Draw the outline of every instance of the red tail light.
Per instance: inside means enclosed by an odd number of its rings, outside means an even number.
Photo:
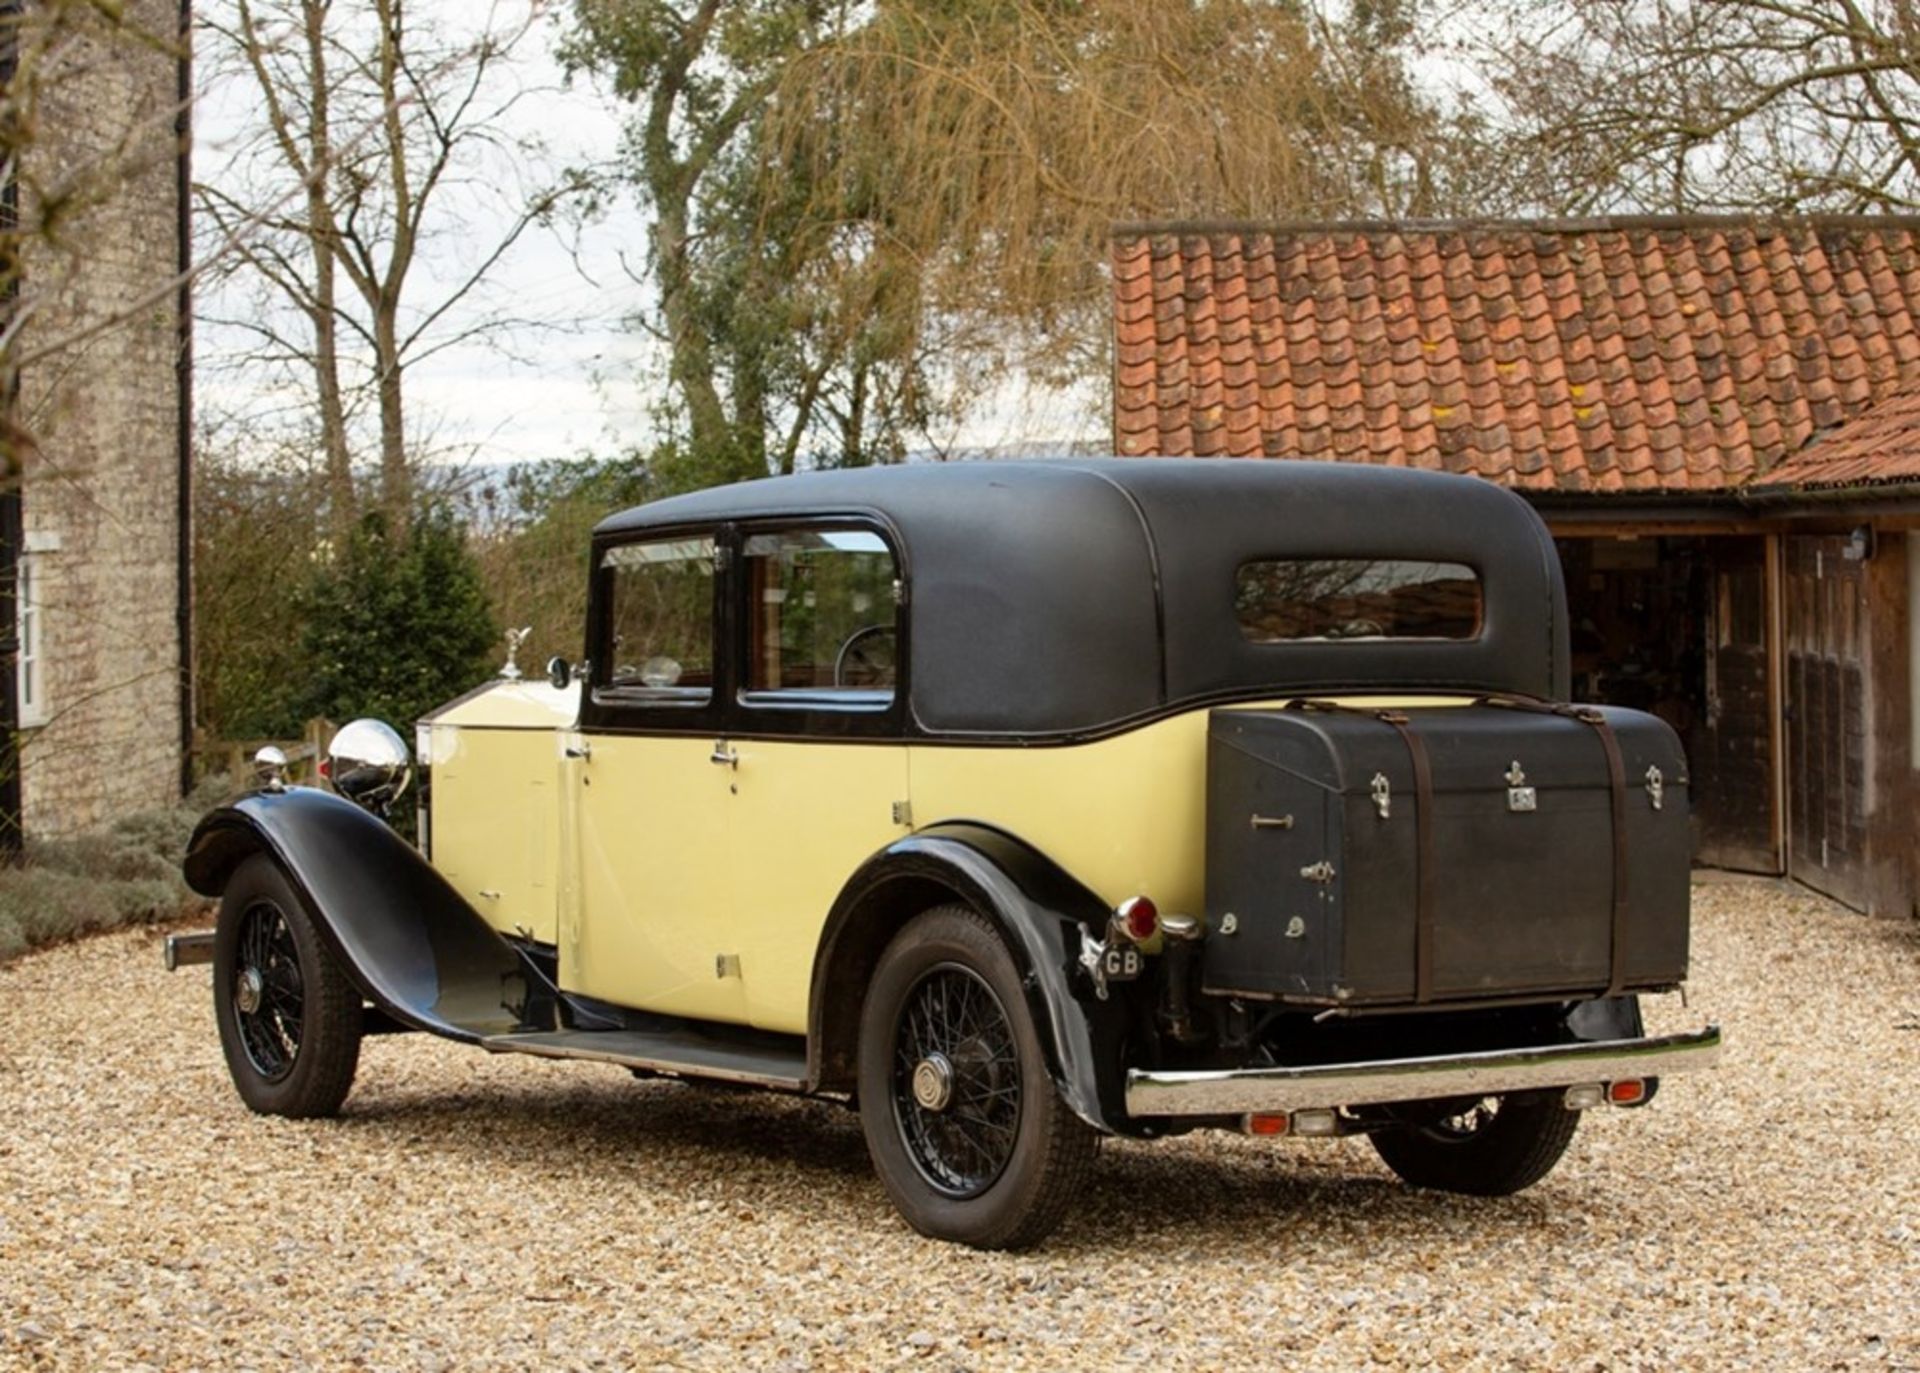
[[[1157,933],[1159,920],[1157,908],[1148,896],[1140,895],[1123,902],[1116,911],[1116,920],[1128,938],[1137,943],[1145,942]]]
[[[1608,1092],[1609,1100],[1616,1105],[1635,1105],[1646,1098],[1646,1085],[1644,1081],[1635,1079],[1615,1081],[1609,1085]]]

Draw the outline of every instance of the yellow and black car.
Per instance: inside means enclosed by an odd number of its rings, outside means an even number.
[[[237,1090],[255,1111],[309,1117],[340,1108],[366,1032],[421,1029],[478,1046],[833,1097],[857,1105],[876,1170],[900,1212],[924,1234],[995,1248],[1035,1243],[1066,1214],[1103,1133],[1152,1138],[1204,1126],[1296,1135],[1364,1134],[1412,1184],[1485,1194],[1520,1190],[1554,1166],[1587,1106],[1644,1104],[1661,1076],[1711,1063],[1719,1031],[1648,1038],[1635,994],[1675,990],[1686,974],[1690,855],[1686,764],[1674,733],[1650,715],[1567,704],[1569,626],[1548,531],[1517,497],[1464,477],[1299,462],[1085,461],[921,465],[800,475],[663,500],[606,519],[592,538],[587,663],[553,662],[546,684],[501,679],[417,722],[420,836],[409,843],[381,818],[416,762],[392,729],[355,721],[333,743],[330,792],[277,779],[203,820],[185,863],[193,887],[222,901],[215,931],[173,941],[172,962],[212,961],[219,1030]]]

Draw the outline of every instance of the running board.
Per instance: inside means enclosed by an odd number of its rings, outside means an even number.
[[[687,1029],[625,1030],[526,1032],[482,1037],[481,1046],[495,1053],[523,1053],[549,1058],[599,1061],[651,1072],[740,1083],[797,1092],[808,1090],[805,1042],[794,1036],[792,1049],[776,1044],[738,1045]]]

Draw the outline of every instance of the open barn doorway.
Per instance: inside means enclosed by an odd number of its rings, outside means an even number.
[[[1661,717],[1680,734],[1689,760],[1696,861],[1704,865],[1764,873],[1783,872],[1777,784],[1777,717],[1773,685],[1767,539],[1759,534],[1676,537],[1581,536],[1558,540],[1569,596],[1574,698],[1641,709]]]

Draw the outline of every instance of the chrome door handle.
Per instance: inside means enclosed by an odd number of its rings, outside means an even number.
[[[711,762],[738,769],[739,756],[723,741],[718,741],[709,757]]]

